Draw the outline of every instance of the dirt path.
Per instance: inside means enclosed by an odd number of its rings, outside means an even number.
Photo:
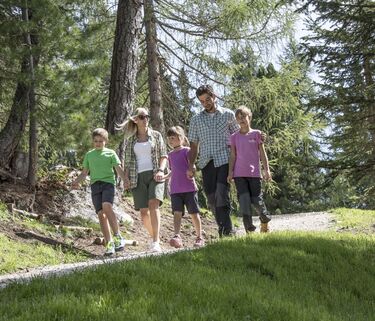
[[[115,258],[90,260],[85,262],[71,264],[67,264],[31,269],[25,272],[21,272],[10,274],[0,276],[0,289],[5,287],[11,283],[16,282],[27,282],[36,277],[48,277],[54,275],[61,275],[70,273],[87,268],[96,266],[107,263],[111,263],[135,259],[141,257],[152,255],[161,255],[173,253],[177,251],[170,248],[168,244],[164,243],[163,248],[163,253],[159,254],[152,254],[145,252],[141,247],[139,252],[123,252],[124,254]],[[313,212],[311,213],[305,213],[285,215],[273,216],[270,225],[271,231],[275,232],[287,230],[300,231],[320,231],[327,230],[334,227],[335,222],[328,212]],[[243,228],[239,227],[239,235],[245,234]],[[254,218],[254,224],[259,227],[259,220]],[[256,232],[260,232],[258,228]]]

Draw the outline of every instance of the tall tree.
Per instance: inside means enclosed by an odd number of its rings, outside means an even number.
[[[314,102],[317,111],[329,122],[330,128],[329,139],[331,143],[333,152],[329,161],[321,164],[337,174],[344,172],[350,174],[355,181],[360,193],[367,196],[367,200],[361,200],[366,204],[372,203],[374,207],[375,189],[373,183],[375,179],[375,88],[374,84],[375,66],[375,5],[373,1],[358,0],[352,1],[314,1],[309,1],[301,8],[309,17],[308,26],[312,35],[305,38],[305,44],[306,52],[315,65],[321,78],[320,89],[320,95]]]
[[[134,101],[136,80],[138,65],[138,50],[139,39],[142,23],[142,1],[138,0],[120,0],[118,4],[115,37],[113,49],[111,77],[109,92],[109,97],[107,111],[106,122],[105,126],[111,134],[115,133],[116,124],[122,123],[128,114],[131,113]]]

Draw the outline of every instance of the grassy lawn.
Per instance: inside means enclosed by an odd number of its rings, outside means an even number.
[[[42,244],[37,242],[33,243],[27,243],[11,240],[4,235],[0,233],[0,251],[1,255],[0,260],[0,275],[17,271],[16,270],[39,266],[54,265],[62,263],[69,263],[83,261],[87,259],[84,255],[71,252],[64,251],[60,248]]]
[[[355,229],[365,232],[371,229],[375,230],[375,211],[373,210],[348,209],[346,208],[338,208],[331,211],[334,215],[336,219],[338,227],[342,228]]]
[[[285,232],[266,235],[255,234],[241,239],[223,240],[197,251],[176,253],[168,256],[152,257],[100,267],[66,276],[46,280],[36,279],[28,285],[12,285],[0,291],[0,320],[139,320],[275,320],[280,321],[301,320],[345,320],[368,321],[373,318],[375,306],[375,238],[364,234],[355,235],[330,232],[324,233],[298,233]]]
[[[0,275],[14,272],[21,269],[50,265],[54,265],[64,263],[70,263],[83,261],[87,259],[87,256],[76,252],[49,245],[43,244],[39,242],[27,242],[12,240],[0,232]],[[12,218],[12,222],[15,222],[26,229],[31,229],[47,235],[51,235],[56,234],[56,229],[53,225],[43,224],[38,221],[32,219],[24,218],[22,220],[15,217]],[[5,205],[0,202],[0,220],[5,223],[11,223],[11,214],[7,210]]]

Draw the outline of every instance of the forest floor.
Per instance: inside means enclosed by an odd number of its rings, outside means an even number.
[[[7,204],[12,203],[14,207],[44,215],[43,223],[33,224],[25,224],[24,219],[18,216],[7,220],[0,220],[0,233],[4,235],[9,239],[20,242],[40,243],[67,248],[71,251],[76,251],[86,256],[87,260],[83,263],[66,264],[58,267],[47,267],[27,269],[21,269],[16,273],[0,276],[0,288],[13,280],[33,277],[40,275],[73,270],[110,261],[125,260],[146,255],[150,240],[141,222],[139,213],[132,208],[131,198],[119,196],[122,200],[120,209],[128,214],[133,220],[133,224],[122,224],[121,229],[126,239],[138,241],[136,246],[128,245],[124,251],[118,253],[110,259],[103,257],[104,246],[94,244],[94,240],[102,235],[97,227],[89,233],[80,232],[70,233],[62,233],[54,228],[62,223],[70,225],[73,221],[67,214],[68,206],[73,206],[79,201],[70,199],[72,192],[62,185],[49,183],[39,185],[36,193],[31,193],[26,187],[19,184],[0,183],[0,201]],[[335,221],[328,212],[314,212],[312,213],[304,213],[273,216],[270,226],[271,232],[287,230],[300,231],[321,231],[335,228]],[[167,253],[175,251],[169,244],[169,240],[173,235],[173,216],[170,210],[170,205],[168,201],[162,207],[160,236],[163,253]],[[208,212],[202,212],[202,224],[205,238],[207,243],[214,242],[218,239],[216,222]],[[189,217],[183,217],[181,233],[185,249],[192,248],[195,239],[194,230]],[[245,234],[242,225],[242,218],[233,216],[233,221],[238,237]],[[254,217],[254,223],[258,228],[255,232],[259,232],[259,220]],[[82,191],[87,199],[88,191]],[[74,197],[83,197],[78,195]]]

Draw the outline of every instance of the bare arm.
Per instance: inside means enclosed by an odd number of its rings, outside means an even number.
[[[162,156],[159,161],[159,170],[155,173],[154,177],[155,181],[159,182],[164,180],[166,179],[165,176],[164,172],[167,165],[168,158],[166,156]]]
[[[74,189],[78,189],[79,187],[80,182],[86,178],[89,173],[89,170],[84,168],[80,174],[72,183],[72,188]]]
[[[269,167],[269,163],[268,158],[264,147],[264,143],[259,145],[260,157],[263,166],[264,172],[264,179],[267,180],[267,181],[272,179],[272,176]]]
[[[197,158],[198,153],[199,143],[190,142],[189,162],[189,167],[187,172],[187,176],[191,178],[194,177],[195,171],[196,171],[195,167],[195,163]]]
[[[228,183],[231,183],[233,179],[233,172],[236,156],[236,149],[234,145],[231,145],[231,149],[229,161],[229,166],[228,175],[227,179]]]

